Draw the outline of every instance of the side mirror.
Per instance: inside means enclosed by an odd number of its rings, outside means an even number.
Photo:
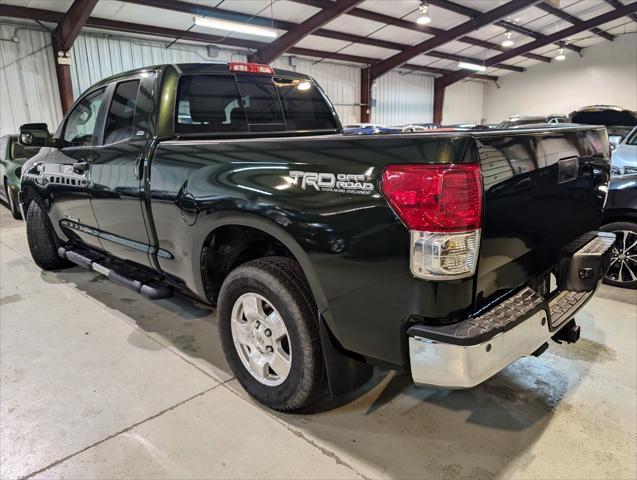
[[[44,123],[33,123],[29,124],[25,124],[20,127],[19,134],[19,143],[24,146],[43,147],[49,146],[51,142],[50,141],[51,136],[48,130],[48,125]]]

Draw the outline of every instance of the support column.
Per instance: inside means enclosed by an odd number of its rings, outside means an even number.
[[[98,1],[99,0],[74,0],[61,22],[60,21],[52,35],[52,43],[61,104],[63,112],[66,113],[73,104],[73,96],[70,66],[71,62],[69,51],[80,32],[85,25]]]
[[[370,76],[370,68],[361,69],[360,103],[360,123],[367,123],[371,121],[371,110],[372,88],[372,82]]]
[[[59,43],[54,36],[52,40],[53,51],[56,73],[60,98],[63,114],[66,114],[72,105],[74,100],[72,86],[70,62],[69,52],[61,50],[59,46]]]
[[[433,119],[433,123],[442,123],[445,91],[446,85],[442,82],[441,78],[436,78],[434,82],[434,96]]]

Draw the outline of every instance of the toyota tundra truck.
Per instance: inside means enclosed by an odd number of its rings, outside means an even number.
[[[344,136],[334,108],[312,77],[255,63],[160,65],[124,73],[102,81],[80,96],[53,135],[45,124],[22,125],[19,139],[24,145],[44,147],[23,168],[20,198],[32,258],[45,271],[80,265],[150,299],[162,299],[183,291],[217,307],[219,335],[228,363],[245,390],[261,403],[279,411],[299,410],[326,396],[341,394],[367,382],[374,364],[410,374],[416,384],[446,388],[469,388],[481,383],[521,357],[542,354],[550,340],[575,343],[580,333],[573,317],[592,296],[607,267],[615,235],[599,231],[609,178],[609,143],[604,127],[572,125],[546,126],[525,129]]]

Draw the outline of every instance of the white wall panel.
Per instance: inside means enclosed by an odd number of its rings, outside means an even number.
[[[584,49],[582,58],[573,52],[568,51],[566,60],[562,62],[553,61],[549,64],[543,63],[532,67],[522,74],[511,74],[500,78],[499,87],[489,84],[486,94],[486,116],[489,122],[499,122],[512,115],[540,115],[556,113],[567,114],[581,107],[596,104],[608,104],[617,105],[637,111],[637,34],[630,33],[623,35],[618,35],[615,41],[600,43]]]
[[[106,77],[132,69],[160,64],[241,61],[246,61],[245,52],[223,49],[219,49],[218,57],[212,59],[208,56],[206,46],[186,44],[178,44],[166,49],[166,43],[155,42],[131,38],[109,36],[94,34],[82,34],[77,39],[72,49],[72,69],[73,88],[75,97],[95,83]]]
[[[360,109],[358,105],[360,101],[360,67],[324,61],[319,63],[314,60],[295,57],[296,67],[289,66],[289,57],[283,57],[271,63],[273,67],[288,70],[292,70],[309,75],[315,79],[321,86],[334,105],[341,121],[345,125],[358,122],[360,117]]]
[[[373,103],[372,112],[372,122],[388,126],[393,126],[411,123],[424,123],[431,122],[433,117],[433,93],[434,77],[418,74],[402,74],[394,70],[380,77],[375,83],[372,92]]]
[[[461,123],[480,124],[485,117],[485,86],[484,82],[478,81],[463,81],[451,85],[445,89],[445,94],[442,124],[457,124]]]
[[[52,130],[56,128],[62,116],[52,51],[50,45],[50,35],[36,30],[21,28],[6,24],[0,24],[0,75],[0,135],[17,132],[19,126],[24,123],[35,122],[46,122]],[[15,37],[19,39],[17,43],[10,40]]]

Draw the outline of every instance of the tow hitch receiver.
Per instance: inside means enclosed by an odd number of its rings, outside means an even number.
[[[569,344],[577,342],[580,338],[581,328],[576,323],[574,319],[571,319],[563,328],[559,330],[557,334],[552,337],[558,344],[565,342]]]

